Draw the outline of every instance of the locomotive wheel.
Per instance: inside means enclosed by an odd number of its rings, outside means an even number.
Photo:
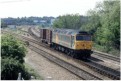
[[[56,46],[53,46],[54,50],[56,50]]]
[[[67,51],[67,55],[70,56],[71,56],[71,53],[68,49]]]
[[[73,54],[71,54],[71,57],[74,58],[76,56]]]
[[[57,45],[56,48],[57,52],[59,49]]]
[[[64,53],[67,54],[67,50],[65,49]]]

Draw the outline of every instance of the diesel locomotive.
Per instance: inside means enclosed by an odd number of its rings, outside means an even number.
[[[91,34],[88,33],[88,32],[76,30],[70,29],[40,29],[40,37],[41,41],[46,43],[50,45],[50,47],[51,47],[57,50],[64,52],[69,55],[76,58],[90,58],[92,51],[91,52],[92,46],[92,38]]]

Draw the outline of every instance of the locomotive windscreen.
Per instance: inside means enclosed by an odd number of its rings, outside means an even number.
[[[76,38],[76,40],[79,40],[84,41],[82,40],[87,41],[91,41],[91,36],[89,35],[77,35]]]
[[[90,34],[89,33],[84,31],[79,31],[79,34],[86,35]]]

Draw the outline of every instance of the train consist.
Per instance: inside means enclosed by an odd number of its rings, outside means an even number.
[[[90,58],[92,51],[91,52],[92,47],[92,43],[91,36],[90,34],[84,31],[75,30],[71,29],[47,29],[43,28],[43,30],[41,27],[40,32],[40,37],[41,41],[50,45],[50,47],[51,47],[57,50],[64,52],[69,55],[76,58]]]

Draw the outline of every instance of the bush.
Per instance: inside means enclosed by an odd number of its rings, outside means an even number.
[[[24,66],[20,63],[18,63],[20,62],[12,58],[7,57],[9,58],[2,59],[1,62],[2,66],[1,67],[1,79],[4,80],[17,80],[18,74],[19,72],[23,72],[24,70]]]
[[[11,35],[4,35],[0,38],[2,39],[1,44],[1,54],[2,58],[10,57],[15,59],[19,61],[20,63],[24,63],[24,59],[26,51],[25,47],[23,42],[20,41]]]
[[[27,69],[25,69],[24,63],[23,65],[24,61],[25,53],[27,52],[24,44],[22,41],[20,41],[16,38],[11,35],[4,35],[0,38],[2,39],[1,44],[2,42],[1,47],[1,58],[2,56],[1,65],[1,79],[4,80],[17,80],[18,76],[18,73],[21,73],[23,78],[27,80],[30,79],[30,72],[29,74]]]

